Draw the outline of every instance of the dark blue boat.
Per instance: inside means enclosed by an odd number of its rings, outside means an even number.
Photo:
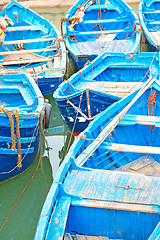
[[[64,75],[66,66],[66,51],[64,43],[59,36],[59,32],[53,24],[44,18],[28,8],[26,8],[19,3],[13,0],[0,12],[0,30],[2,30],[2,34],[0,34],[0,39],[1,43],[0,50],[0,65],[3,66],[3,70],[8,73],[17,71],[20,72],[26,72],[32,74],[41,91],[43,95],[49,94],[54,92],[55,90],[63,80]]]
[[[95,118],[101,111],[105,110],[108,106],[127,94],[142,83],[144,81],[155,71],[158,76],[159,69],[159,57],[158,53],[141,53],[137,55],[133,55],[121,53],[112,53],[110,54],[104,53],[95,59],[92,63],[88,63],[88,65],[77,73],[70,77],[70,79],[62,83],[53,95],[59,108],[62,117],[68,129],[73,135],[77,135],[81,132],[88,126],[89,122]]]
[[[123,0],[112,0],[108,1],[104,0],[92,0],[94,1],[86,0],[78,0],[74,5],[68,12],[66,16],[65,20],[63,24],[63,36],[66,42],[66,46],[68,50],[68,54],[71,62],[72,68],[76,70],[81,69],[88,60],[92,61],[96,56],[104,52],[125,52],[138,53],[140,46],[140,40],[141,36],[138,18],[131,7]]]
[[[160,22],[159,18],[160,12],[160,2],[156,0],[141,0],[139,6],[139,17],[142,28],[148,44],[149,48],[149,50],[154,51],[158,51],[160,50],[159,45],[160,47]]]
[[[114,239],[137,240],[154,240],[160,238],[160,170],[160,162],[159,158],[160,150],[160,87],[155,77],[151,76],[140,88],[115,103],[104,111],[93,121],[89,125],[87,129],[77,137],[69,152],[61,166],[53,183],[50,190],[41,213],[36,232],[35,240],[48,240],[52,239],[61,240],[83,239],[102,240]]]
[[[44,115],[44,105],[45,107],[44,99],[37,85],[30,75],[20,74],[15,74],[1,75],[0,80],[0,146],[0,183],[19,174],[26,170],[33,162],[35,160],[39,150],[40,144],[40,135],[41,125],[40,125]]]

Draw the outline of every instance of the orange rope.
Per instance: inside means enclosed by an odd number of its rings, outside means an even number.
[[[151,92],[151,93],[147,100],[148,114],[150,116],[154,116],[154,111],[156,107],[156,95],[157,95],[156,91],[155,91]],[[153,130],[151,124],[150,126],[150,130],[152,133]]]
[[[42,155],[40,155],[40,156],[37,167],[34,173],[25,186],[18,198],[16,202],[11,210],[5,220],[3,224],[0,229],[0,233],[8,220],[9,217],[18,203],[23,194],[31,180],[32,180],[38,170],[40,163]]]
[[[154,116],[154,105],[156,105],[156,99],[155,99],[157,94],[155,90],[154,92],[151,92],[150,96],[148,98],[147,103],[148,111],[148,115],[153,116]]]

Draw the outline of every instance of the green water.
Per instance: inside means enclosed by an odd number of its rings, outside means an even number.
[[[44,156],[41,160],[39,168],[37,172],[34,177],[28,185],[18,203],[10,215],[0,234],[0,240],[33,240],[35,232],[40,213],[47,194],[51,185],[53,181],[53,177],[56,173],[59,165],[59,162],[63,160],[66,150],[68,147],[68,143],[70,140],[70,133],[64,134],[62,130],[59,135],[51,136],[47,136],[46,139],[47,140],[46,149]],[[6,182],[0,185],[0,229],[3,224],[6,218],[11,210],[15,204],[19,196],[27,183],[34,173],[37,167],[39,160],[39,155],[38,157],[30,168],[22,174],[13,179]],[[57,27],[60,31],[60,18],[65,16],[65,12],[69,9],[63,9],[58,8],[54,9],[33,9],[43,16],[53,22]],[[52,111],[51,115],[50,128],[54,130],[54,127],[60,126],[65,129],[57,107],[53,98],[51,94],[45,97],[47,97],[52,105]],[[70,67],[67,69],[66,78],[67,78],[73,73]]]
[[[48,95],[47,97],[52,105],[52,111],[51,116],[50,129],[54,129],[54,127],[61,126],[62,128],[59,135],[49,136],[45,137],[47,141],[45,155],[41,160],[39,168],[36,174],[27,187],[24,193],[20,199],[18,203],[9,217],[0,234],[0,240],[33,240],[35,232],[40,213],[47,194],[51,185],[59,165],[59,162],[63,160],[65,153],[68,148],[68,142],[70,142],[70,135],[65,133],[65,127],[63,126],[63,122],[60,116],[59,112],[52,95]],[[0,185],[0,227],[1,227],[9,213],[15,204],[19,196],[27,183],[31,177],[34,173],[38,165],[39,157],[38,157],[32,166],[25,172],[19,176],[7,182]],[[49,9],[33,9],[37,12],[54,23],[60,31],[60,18],[65,16],[65,14],[69,8],[65,7],[63,9],[59,8]],[[73,72],[69,65],[68,66],[66,74],[67,79]],[[141,51],[147,51],[147,49],[144,41],[142,38]],[[131,4],[137,14],[138,11],[137,4]]]

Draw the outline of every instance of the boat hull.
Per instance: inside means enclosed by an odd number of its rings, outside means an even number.
[[[32,10],[25,7],[16,1],[11,1],[0,13],[1,18],[5,19],[5,14],[9,17],[12,22],[4,29],[5,37],[1,47],[0,45],[0,63],[2,66],[2,72],[10,73],[19,72],[24,73],[31,74],[35,81],[40,87],[40,89],[43,95],[46,95],[54,92],[58,86],[62,82],[65,73],[66,65],[66,50],[64,42],[61,37],[57,29],[54,24],[49,21]]]
[[[18,150],[11,150],[8,146],[7,144],[11,144],[9,140],[6,145],[6,138],[2,136],[0,136],[2,143],[1,141],[0,152],[0,183],[1,183],[10,179],[22,173],[27,169],[29,168],[36,158],[38,154],[40,146],[40,135],[39,130],[36,134],[38,135],[36,137],[34,136],[35,128],[31,128],[33,129],[20,129],[21,135],[21,137],[25,143],[21,143],[22,162],[22,166],[20,168],[18,165]],[[9,129],[2,127],[0,127],[1,133],[3,132],[6,136]],[[24,135],[25,137],[22,136]],[[34,141],[31,140],[33,139]]]
[[[30,75],[21,74],[15,73],[17,74],[6,74],[8,75],[3,74],[0,78],[1,85],[0,88],[0,99],[1,103],[0,110],[0,183],[12,178],[26,170],[33,162],[36,158],[39,151],[40,145],[40,138],[41,134],[40,131],[43,131],[43,119],[45,107],[44,97],[42,95],[37,85],[33,79]]]
[[[69,98],[68,98],[63,101],[55,98],[58,107],[61,115],[68,129],[74,136],[78,136],[88,125],[91,120],[89,120],[89,110],[87,104],[87,99],[86,92],[80,93],[73,97]],[[90,115],[93,120],[98,114],[106,109],[106,108],[119,99],[119,97],[107,95],[107,94],[100,93],[93,91],[89,91],[90,112]],[[82,114],[77,112],[78,107],[81,110]],[[74,107],[70,104],[74,104]],[[71,103],[68,102],[69,99]],[[84,112],[85,116],[83,114]]]
[[[35,236],[35,240],[41,239],[44,240],[55,238],[56,239],[77,239],[81,238],[90,239],[116,239],[137,240],[141,239],[148,240],[159,238],[160,220],[159,196],[160,186],[159,138],[160,134],[160,122],[159,111],[160,87],[158,81],[151,78],[146,82],[151,85],[145,85],[115,103],[100,114],[74,142],[60,167],[46,199],[39,220]],[[140,152],[139,149],[140,143],[152,151],[158,150],[156,154],[148,154],[135,165],[135,151],[139,157],[142,153],[142,147]],[[156,100],[157,106],[154,105],[154,114],[149,115],[149,100],[151,95],[152,97],[156,90]],[[118,151],[109,147],[116,142],[125,144],[125,147],[119,146]],[[135,148],[129,151],[127,145],[133,143]],[[155,157],[155,162],[151,157],[151,155]],[[113,123],[118,125],[113,128]],[[147,149],[143,148],[144,153]],[[132,165],[128,166],[129,161]],[[124,167],[123,170],[120,165]],[[142,228],[142,221],[144,224]]]
[[[159,57],[157,53],[142,53],[133,55],[121,53],[117,53],[107,54],[104,53],[96,58],[92,62],[88,62],[84,68],[70,77],[67,81],[63,82],[55,92],[53,96],[59,109],[61,115],[68,129],[72,133],[76,136],[86,128],[91,120],[93,120],[99,113],[103,111],[109,106],[131,91],[132,91],[142,83],[142,81],[146,81],[150,74],[153,72],[158,75],[159,61]]]
[[[144,1],[140,1],[139,8],[139,17],[142,28],[150,51],[159,51],[159,15],[160,7],[157,1],[152,1],[142,0]]]
[[[58,76],[54,77],[55,76],[51,77],[37,77],[36,80],[34,76],[35,81],[37,84],[39,88],[42,93],[43,96],[50,94],[53,94],[58,87],[63,81],[63,75],[59,77]]]
[[[68,51],[69,57],[71,61],[71,65],[74,70],[82,69],[85,64],[88,60],[91,61],[100,54],[104,52],[115,52],[138,53],[140,46],[141,34],[139,30],[138,22],[138,18],[135,14],[130,6],[124,2],[120,2],[119,0],[107,2],[102,0],[101,2],[93,1],[91,5],[86,8],[82,21],[75,25],[71,28],[72,22],[71,24],[70,20],[76,13],[78,7],[83,5],[85,1],[79,0],[68,12],[66,16],[67,21],[64,21],[63,26],[63,34],[66,44]],[[125,15],[126,8],[129,13],[128,15]],[[100,38],[105,36],[108,37],[102,39]]]

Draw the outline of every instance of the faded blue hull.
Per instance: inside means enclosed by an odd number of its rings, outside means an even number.
[[[159,2],[155,1],[147,0],[141,0],[139,6],[139,17],[140,21],[145,37],[147,41],[148,45],[150,51],[159,51],[159,39],[158,41],[160,28],[159,25],[159,20],[160,6]]]
[[[66,42],[66,46],[68,50],[68,54],[71,61],[71,65],[74,70],[82,69],[85,64],[88,60],[92,61],[94,58],[104,52],[119,52],[134,53],[138,53],[140,45],[141,34],[139,30],[139,23],[138,18],[131,7],[123,1],[117,0],[108,2],[104,0],[98,1],[88,1],[78,0],[74,6],[70,8],[66,16],[67,21],[64,21],[63,26],[63,35]],[[74,20],[70,20],[78,13],[79,6],[84,7],[84,15],[79,23],[74,24]]]
[[[54,93],[54,92],[59,86],[63,81],[63,76],[58,76],[60,77],[56,76],[58,77],[44,77],[36,78],[38,79],[34,81],[36,82],[37,80],[37,84],[42,93],[42,95],[45,95],[43,96],[50,94]]]
[[[1,85],[0,88],[0,99],[1,103],[0,112],[0,182],[5,181],[21,173],[27,169],[33,162],[36,158],[39,151],[40,143],[40,133],[42,125],[41,124],[44,114],[44,105],[45,107],[44,99],[37,85],[34,81],[31,76],[23,74],[15,74],[11,74],[3,75],[0,78]]]
[[[53,95],[55,99],[59,109],[62,117],[68,129],[73,135],[77,135],[81,132],[88,126],[89,122],[95,118],[98,114],[106,109],[106,108],[126,94],[125,91],[125,86],[122,85],[128,82],[133,83],[131,90],[133,90],[135,85],[140,81],[145,81],[150,74],[155,71],[158,76],[159,69],[159,55],[151,53],[142,53],[133,56],[128,54],[120,53],[113,53],[108,55],[104,53],[86,66],[86,67],[75,74],[66,82],[62,83]],[[120,83],[121,89],[122,94],[118,95],[117,89],[112,84],[116,84]],[[112,85],[107,93],[107,85]],[[86,94],[87,88],[88,90],[88,97]],[[124,87],[124,93],[122,92]],[[76,110],[80,108],[80,111]]]
[[[4,18],[5,14],[12,20],[12,24],[10,24],[6,27],[4,32],[5,36],[4,41],[0,47],[0,62],[3,66],[3,72],[9,73],[12,72],[22,72],[31,74],[40,88],[43,95],[46,95],[54,92],[58,86],[63,80],[63,77],[65,73],[66,65],[66,50],[64,42],[62,40],[56,27],[50,22],[35,12],[25,7],[19,3],[13,0],[0,12],[0,16]],[[10,55],[13,53],[15,55]]]
[[[68,99],[76,106],[79,106],[80,103],[80,108],[82,112],[87,114],[88,116],[87,103],[87,99],[85,91],[82,97],[80,92],[79,96],[74,96],[74,98],[68,98],[66,101],[61,102],[57,100],[56,99],[56,104],[57,104],[62,117],[68,129],[72,134],[76,136],[84,130],[88,125],[90,121],[88,120],[75,110],[72,106],[68,106],[68,102],[67,104]],[[109,106],[120,98],[113,96],[106,96],[106,94],[94,92],[95,91],[90,91],[89,93],[91,112],[91,116],[94,116],[103,111]]]
[[[28,167],[30,167],[33,162],[36,158],[38,154],[40,145],[40,131],[38,128],[38,122],[39,120],[37,118],[37,124],[33,125],[33,123],[31,123],[31,127],[29,128],[20,128],[21,138],[21,143],[22,163],[22,167],[18,167],[17,163],[18,161],[18,150],[12,150],[8,148],[8,145],[12,146],[11,145],[10,128],[8,128],[9,123],[6,127],[4,127],[0,126],[0,141],[1,139],[0,146],[0,182],[3,182],[19,174],[24,172]],[[25,127],[25,119],[23,123]],[[16,133],[16,128],[15,131]],[[37,129],[36,131],[34,130]]]
[[[160,238],[159,228],[160,230],[160,200],[159,196],[160,190],[160,172],[159,174],[160,162],[159,158],[160,150],[160,108],[159,104],[160,98],[160,91],[159,80],[153,74],[146,83],[105,110],[77,137],[60,167],[49,192],[42,210],[35,235],[35,240],[49,240],[53,238],[57,240],[68,239],[76,239],[83,238],[96,240],[98,236],[100,239],[151,240]]]

